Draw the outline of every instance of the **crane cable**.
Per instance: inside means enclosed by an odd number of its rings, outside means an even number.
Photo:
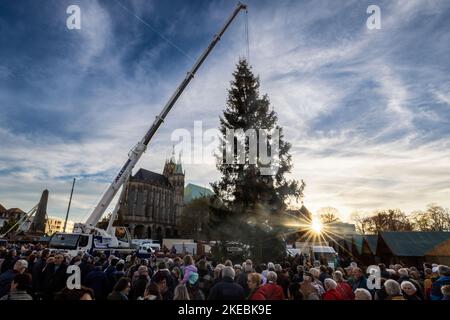
[[[188,59],[192,61],[196,61],[190,56],[182,49],[166,37],[154,27],[144,20],[130,9],[122,4],[119,0],[115,0],[116,3],[125,11],[132,15],[139,21],[144,25],[146,26],[159,36],[161,39],[165,41],[174,48],[180,53]]]
[[[247,53],[246,51],[247,61],[250,62],[250,53],[249,36],[249,31],[248,14],[248,9],[246,9],[245,12],[245,29],[246,43],[246,47]]]

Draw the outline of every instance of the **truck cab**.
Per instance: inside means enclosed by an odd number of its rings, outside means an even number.
[[[56,233],[51,236],[49,243],[49,249],[60,250],[66,251],[71,256],[76,256],[79,252],[86,253],[92,253],[95,251],[128,251],[132,248],[129,234],[127,229],[123,227],[115,227],[115,238],[107,235],[98,235],[82,233]]]
[[[49,250],[63,250],[67,252],[71,256],[76,256],[80,251],[85,253],[90,252],[93,247],[93,239],[92,235],[86,234],[80,234],[60,233],[56,233],[51,236],[49,243]]]

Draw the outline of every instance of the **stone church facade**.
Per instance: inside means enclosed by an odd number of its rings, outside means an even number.
[[[171,158],[166,161],[162,175],[157,173],[143,169],[141,169],[133,176],[131,176],[127,184],[122,204],[119,210],[119,214],[124,224],[129,230],[132,237],[139,239],[153,239],[160,240],[163,238],[178,238],[177,224],[180,220],[180,217],[183,206],[185,177],[180,160],[176,163],[174,153]]]

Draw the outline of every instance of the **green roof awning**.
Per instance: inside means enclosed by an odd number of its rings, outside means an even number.
[[[352,242],[355,247],[358,254],[361,254],[362,250],[363,242],[363,237],[362,235],[354,234],[352,238]]]
[[[426,253],[441,243],[450,238],[450,232],[381,232],[380,235],[393,254],[397,256],[405,256],[420,257],[425,256]]]
[[[374,255],[376,254],[378,238],[378,235],[366,235],[365,234],[364,239],[368,245],[369,248]]]

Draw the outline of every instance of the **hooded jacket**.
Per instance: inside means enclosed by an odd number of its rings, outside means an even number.
[[[182,282],[184,284],[186,284],[189,280],[190,284],[194,284],[197,282],[198,278],[197,267],[194,265],[188,265],[183,269],[184,274]]]

